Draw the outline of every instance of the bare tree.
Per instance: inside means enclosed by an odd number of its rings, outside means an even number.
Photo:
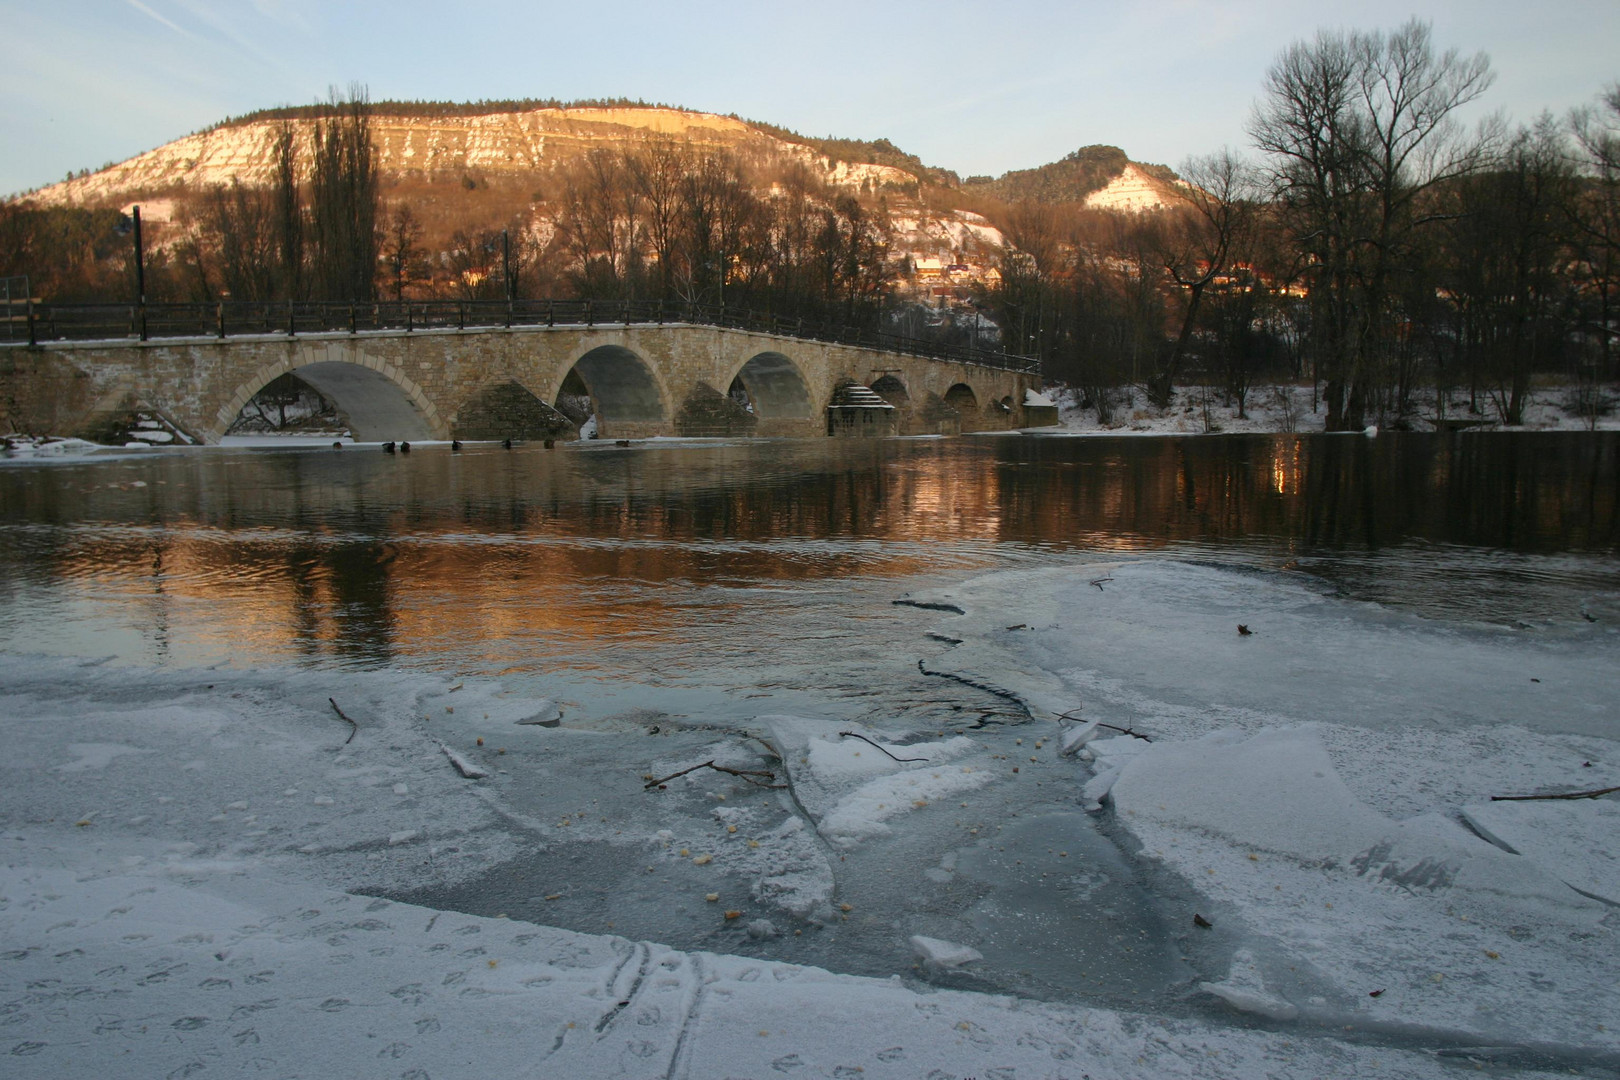
[[[290,300],[303,299],[305,290],[304,261],[305,257],[304,240],[305,231],[304,210],[299,187],[296,154],[296,131],[290,121],[283,121],[276,130],[274,173],[272,185],[274,204],[274,226],[280,278],[279,289],[282,297]]]
[[[383,247],[383,259],[388,269],[394,301],[402,301],[406,287],[417,272],[426,254],[420,246],[423,229],[409,205],[401,203],[394,206],[387,219]]]
[[[1456,335],[1463,362],[1483,384],[1504,424],[1521,424],[1532,371],[1556,358],[1568,340],[1569,282],[1562,269],[1567,257],[1565,214],[1574,180],[1564,133],[1547,115],[1533,127],[1519,130],[1496,166],[1456,184],[1448,237],[1446,294],[1454,307]]]
[[[378,248],[377,218],[379,182],[370,126],[370,110],[365,89],[356,85],[343,97],[333,90],[326,115],[316,120],[314,128],[314,165],[311,195],[311,211],[316,283],[321,299],[368,301],[374,296]]]
[[[1295,237],[1307,257],[1311,310],[1308,345],[1326,383],[1327,426],[1334,431],[1362,426],[1389,327],[1385,308],[1392,276],[1401,269],[1416,231],[1434,220],[1418,212],[1420,198],[1437,186],[1474,171],[1488,156],[1490,140],[1465,138],[1454,121],[1454,112],[1482,94],[1493,79],[1484,54],[1463,58],[1455,49],[1436,55],[1427,25],[1414,19],[1391,34],[1323,31],[1311,42],[1295,43],[1276,60],[1265,78],[1263,98],[1249,124],[1250,135],[1269,161],[1269,184],[1288,214]]]
[[[1251,168],[1227,149],[1216,154],[1187,161],[1181,169],[1190,210],[1175,215],[1165,232],[1164,267],[1172,282],[1186,294],[1179,335],[1164,361],[1146,382],[1149,400],[1162,409],[1170,404],[1175,380],[1189,344],[1206,288],[1227,276],[1235,249],[1246,241],[1254,218],[1254,180]]]
[[[234,300],[269,301],[277,290],[279,268],[274,219],[273,192],[262,188],[244,185],[234,178],[230,185],[216,185],[209,190],[205,205],[205,226],[210,233],[220,277],[227,292]]]
[[[680,146],[670,139],[659,139],[625,156],[625,169],[640,200],[646,238],[656,265],[659,299],[671,299],[675,294],[674,286],[676,254],[681,237],[681,202],[682,180],[689,168],[689,154]]]
[[[1596,341],[1598,358],[1588,382],[1615,378],[1616,318],[1616,306],[1620,296],[1620,82],[1601,93],[1598,106],[1575,110],[1570,119],[1584,181],[1577,189],[1570,208],[1576,271],[1585,292],[1596,301],[1589,305],[1582,325],[1587,337]]]

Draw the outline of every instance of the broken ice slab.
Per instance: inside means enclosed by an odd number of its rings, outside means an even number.
[[[1065,727],[1059,737],[1059,755],[1064,756],[1073,756],[1098,733],[1100,722],[1095,720],[1085,724]]]
[[[551,699],[540,699],[534,706],[532,714],[514,722],[518,725],[531,725],[549,727],[555,727],[559,726],[562,713],[559,705]]]
[[[925,968],[931,971],[948,970],[983,959],[982,954],[973,948],[945,940],[914,934],[910,939],[913,949]]]
[[[1620,904],[1620,855],[1616,854],[1610,839],[1620,834],[1620,804],[1604,799],[1557,801],[1500,801],[1467,805],[1460,810],[1464,820],[1484,838],[1511,853],[1519,855],[1576,890],[1610,904]]]
[[[465,779],[481,779],[490,775],[487,771],[472,763],[449,747],[441,744],[440,748],[459,774]]]

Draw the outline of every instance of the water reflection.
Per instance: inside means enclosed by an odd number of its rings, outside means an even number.
[[[430,448],[399,459],[368,451],[202,452],[0,469],[0,644],[15,651],[115,652],[133,659],[184,662],[289,660],[376,665],[404,658],[468,668],[609,664],[631,654],[691,665],[694,640],[715,660],[793,635],[795,611],[904,577],[1069,552],[1179,551],[1261,561],[1312,558],[1371,597],[1392,600],[1461,569],[1491,583],[1481,591],[1496,606],[1517,579],[1526,597],[1562,583],[1576,591],[1614,587],[1620,536],[1614,435],[1486,435],[1359,437],[1308,436],[1123,439],[1016,438],[663,444],[454,454]]]

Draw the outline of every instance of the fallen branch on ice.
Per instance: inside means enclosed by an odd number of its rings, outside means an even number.
[[[838,733],[841,737],[848,736],[858,738],[878,749],[897,762],[925,762],[931,759],[923,758],[901,758],[896,756],[880,744],[864,736],[852,731],[842,731]]]
[[[1139,733],[1128,727],[1122,727],[1104,722],[1098,721],[1096,726],[1112,730],[1144,741],[1153,742],[1149,736]],[[1078,718],[1074,715],[1081,709],[1077,708],[1058,715],[1058,720],[1074,720]]]
[[[350,735],[345,741],[345,745],[349,744],[358,732],[358,725],[355,721],[345,714],[341,708],[336,704],[335,699],[329,697],[329,702],[339,718],[350,724],[352,729]]]
[[[1492,796],[1489,801],[1516,801],[1594,799],[1609,794],[1620,792],[1620,785],[1605,788],[1583,791],[1563,793],[1514,796]]]
[[[761,782],[752,778],[762,776],[771,780],[775,780],[775,773],[768,771],[740,770],[718,765],[711,760],[679,771],[663,778],[650,780],[644,785],[644,790],[650,790],[656,787],[660,787],[669,781],[700,769],[707,768],[738,777],[756,786],[771,789],[781,789],[787,786]]]
[[[1028,706],[1020,696],[1009,690],[946,671],[937,671],[928,669],[923,660],[919,658],[917,665],[920,673],[926,676],[949,679],[996,696],[1015,704],[1022,712],[1025,718],[1033,718]]]

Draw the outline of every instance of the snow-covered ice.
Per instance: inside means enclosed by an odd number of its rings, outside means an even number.
[[[513,773],[559,753],[618,743],[614,735],[522,727],[523,744],[480,746],[470,733],[501,689],[468,681],[453,713],[429,711],[452,694],[439,678],[393,672],[171,671],[1,657],[0,728],[10,752],[0,767],[0,998],[8,1078],[137,1077],[242,1072],[369,1077],[754,1077],[777,1076],[1250,1077],[1265,1074],[1442,1077],[1450,1070],[1423,1052],[1229,1027],[1217,1019],[1173,1018],[932,988],[908,979],[851,977],[761,956],[725,955],[558,929],[502,914],[483,917],[364,895],[424,881],[471,881],[542,831],[549,839],[574,828],[605,843],[613,825],[637,821],[642,851],[674,848],[690,822],[659,830],[640,812],[604,825],[578,810],[564,822],[527,820],[501,791]],[[765,726],[819,769],[829,814],[881,782],[968,760],[954,738],[891,746],[898,756],[928,756],[928,763],[903,763],[802,719],[779,718]],[[774,838],[749,824],[761,811],[711,797],[714,859],[693,873],[715,873],[731,849],[781,863]],[[762,950],[793,939],[762,917],[736,930]],[[485,779],[464,779],[440,750],[445,747],[490,773]],[[979,948],[928,945],[937,962],[963,963]],[[326,698],[336,698],[360,727],[352,742]],[[651,858],[690,865],[700,857],[696,844]],[[789,837],[813,831],[797,816],[776,830]],[[718,926],[730,921],[723,902],[706,911]],[[694,780],[692,798],[725,794]]]
[[[1227,970],[1199,981],[1201,991],[1266,1018],[1420,1034],[1615,1062],[1620,1043],[1615,865],[1620,843],[1616,800],[1489,802],[1490,795],[1595,789],[1620,783],[1620,648],[1614,628],[1575,620],[1534,633],[1427,621],[1414,615],[1338,600],[1300,575],[1143,560],[1116,565],[1100,590],[1097,566],[990,575],[939,596],[967,612],[941,625],[980,678],[1023,689],[1039,714],[1052,718],[1083,705],[1083,715],[1152,736],[1092,738],[1077,756],[1093,759],[1079,791],[1188,892],[1187,921],[1198,915],[1212,964],[1224,952]],[[1030,630],[1008,633],[1008,610],[1028,619]]]
[[[1617,634],[1604,620],[1518,629],[1437,621],[1339,598],[1301,574],[1146,559],[989,574],[922,598],[915,618],[927,669],[1006,706],[944,726],[767,713],[745,721],[610,721],[491,678],[295,667],[203,671],[0,655],[0,1047],[8,1078],[188,1075],[187,1070],[353,1076],[962,1077],[1450,1076],[1468,1058],[1518,1074],[1620,1065],[1614,799],[1491,803],[1488,798],[1616,784]],[[828,973],[832,940],[868,946],[859,975]],[[973,991],[1010,986],[1026,968],[1047,1001]]]

